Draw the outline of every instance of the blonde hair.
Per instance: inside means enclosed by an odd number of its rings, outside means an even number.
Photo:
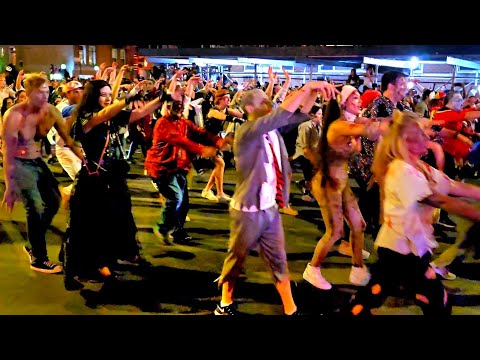
[[[408,146],[405,142],[406,132],[411,126],[415,126],[422,128],[420,121],[421,118],[415,113],[411,111],[400,111],[395,109],[393,113],[393,121],[388,130],[378,144],[375,150],[372,166],[373,177],[372,180],[374,180],[378,183],[380,191],[380,216],[379,221],[383,224],[383,205],[385,196],[384,189],[384,180],[390,164],[394,159],[407,160],[409,152]]]
[[[24,85],[25,91],[28,96],[33,90],[40,88],[43,84],[47,83],[47,85],[49,85],[49,81],[46,75],[42,73],[30,73],[25,76]]]
[[[408,150],[407,145],[404,140],[406,131],[409,128],[413,125],[421,127],[420,118],[417,114],[411,111],[400,111],[395,109],[393,113],[393,120],[391,125],[387,132],[383,136],[382,140],[379,142],[375,151],[372,166],[372,171],[379,185],[382,184],[389,165],[393,160],[398,159],[403,160],[407,159],[409,153]]]

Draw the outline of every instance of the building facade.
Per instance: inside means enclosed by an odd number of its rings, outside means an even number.
[[[48,74],[53,78],[60,80],[68,77],[87,78],[93,77],[96,73],[99,65],[103,63],[110,67],[113,61],[117,62],[119,68],[125,64],[132,64],[136,50],[136,46],[127,46],[123,48],[116,48],[111,45],[0,45],[0,71],[5,71],[8,65],[13,65],[18,71],[23,69],[26,73],[33,72],[44,72]]]

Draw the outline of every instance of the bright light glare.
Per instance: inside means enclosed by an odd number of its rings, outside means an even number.
[[[61,64],[61,69],[64,69],[62,70],[66,69],[66,64]]]
[[[56,74],[51,74],[51,79],[56,80],[61,80],[63,79],[63,75],[58,73],[54,73]]]
[[[419,59],[417,57],[413,56],[410,61],[410,68],[413,69],[417,68],[419,64]]]
[[[409,90],[413,88],[414,87],[414,83],[412,82],[408,82],[407,85],[407,87]]]

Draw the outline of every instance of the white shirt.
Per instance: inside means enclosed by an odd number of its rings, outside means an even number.
[[[268,162],[264,163],[267,181],[261,185],[260,196],[260,210],[255,205],[248,208],[236,202],[232,199],[230,205],[233,209],[244,212],[256,212],[276,206],[276,175],[274,167],[274,159],[269,142],[269,138],[273,145],[274,151],[279,163],[280,170],[282,169],[279,140],[275,131],[271,131],[264,135],[264,144],[266,151]]]
[[[425,171],[429,174],[430,182],[423,173],[404,161],[396,159],[389,165],[385,180],[384,221],[375,241],[375,246],[384,247],[405,255],[412,253],[421,257],[427,252],[431,252],[438,244],[435,239],[432,225],[435,208],[419,202],[433,193],[432,189],[441,194],[448,194],[452,180],[443,173],[425,164]]]
[[[355,122],[355,120],[357,117],[357,115],[355,115],[349,112],[345,111],[343,114],[344,118],[349,122]]]
[[[55,138],[54,143],[59,147],[63,147],[65,146],[65,142],[60,136],[56,136],[57,132],[54,127],[52,127],[47,136],[52,137],[50,138]],[[56,105],[56,108],[60,110],[60,112],[66,107],[70,105],[70,104],[67,98],[65,98]],[[65,123],[65,118],[64,121]]]

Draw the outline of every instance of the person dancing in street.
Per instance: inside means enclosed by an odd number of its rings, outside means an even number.
[[[301,314],[292,296],[285,246],[285,239],[279,207],[288,203],[291,168],[289,164],[287,149],[278,129],[291,124],[297,124],[309,119],[309,113],[317,97],[317,93],[321,92],[325,100],[334,97],[336,91],[334,85],[321,81],[310,81],[300,90],[287,97],[284,102],[274,109],[272,101],[264,91],[257,89],[246,91],[242,98],[242,106],[249,119],[237,130],[234,145],[235,160],[238,178],[235,191],[230,204],[231,226],[228,253],[224,261],[218,284],[221,289],[221,300],[214,312],[215,315],[239,315],[233,296],[236,281],[244,269],[244,265],[250,250],[257,246],[262,257],[271,270],[272,276],[283,305],[283,310],[286,315]],[[300,105],[304,106],[298,111]]]
[[[422,161],[421,157],[426,154],[430,138],[425,132],[418,115],[413,112],[395,110],[393,116],[393,124],[378,145],[375,153],[372,169],[380,188],[383,205],[383,222],[375,242],[379,260],[371,266],[371,278],[366,287],[360,289],[348,307],[348,313],[357,316],[371,315],[371,310],[380,306],[393,289],[401,286],[405,291],[405,296],[414,299],[423,311],[424,315],[445,316],[451,314],[451,307],[448,300],[448,294],[441,281],[429,263],[431,254],[438,244],[435,239],[433,226],[435,209],[439,207],[453,213],[474,221],[480,221],[480,209],[459,197],[480,200],[480,187],[452,180],[447,175]]]
[[[385,118],[380,121],[374,121],[362,118],[363,123],[354,123],[349,121],[350,116],[354,118],[360,112],[361,106],[360,94],[357,89],[349,85],[345,85],[342,90],[339,102],[333,98],[327,105],[320,145],[320,162],[316,165],[317,170],[312,180],[312,193],[319,204],[326,230],[324,234],[315,247],[314,253],[303,274],[303,278],[312,285],[323,290],[328,290],[333,287],[321,274],[321,266],[333,245],[344,236],[344,217],[350,229],[350,242],[352,249],[352,265],[349,279],[351,283],[362,286],[368,283],[370,276],[367,268],[363,263],[363,238],[366,225],[348,181],[347,163],[350,158],[361,150],[361,135],[375,141],[388,127],[390,123],[390,118]],[[346,110],[341,110],[340,106]]]

